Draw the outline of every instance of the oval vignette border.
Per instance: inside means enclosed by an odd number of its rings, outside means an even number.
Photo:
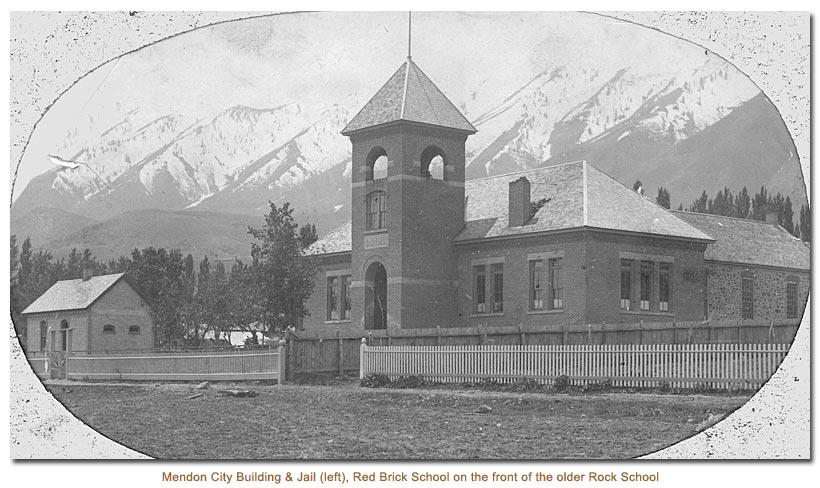
[[[12,178],[31,132],[48,107],[79,78],[108,60],[170,36],[218,22],[260,16],[258,12],[243,14],[223,12],[174,13],[140,12],[51,13],[44,12],[11,15],[11,69],[18,77],[11,79],[11,171]],[[810,187],[809,82],[810,22],[808,13],[723,13],[609,12],[603,14],[638,24],[699,44],[728,60],[753,80],[778,109],[796,146],[808,191]],[[653,459],[701,459],[810,458],[810,395],[809,299],[801,326],[790,351],[779,370],[749,402],[714,427],[649,456]],[[10,324],[11,459],[129,459],[146,457],[102,436],[72,416],[44,388],[30,370]],[[53,59],[59,59],[59,69],[51,72],[39,68],[53,64]]]

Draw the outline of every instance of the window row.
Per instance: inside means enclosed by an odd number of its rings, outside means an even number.
[[[445,164],[445,156],[443,150],[436,146],[429,146],[422,151],[420,158],[420,170],[419,175],[423,177],[439,180],[444,180]],[[366,160],[366,180],[376,180],[386,178],[388,174],[388,156],[386,150],[381,147],[376,147],[371,150]]]
[[[47,349],[48,325],[46,321],[41,321],[39,325],[40,331],[40,351],[46,351]],[[65,350],[66,340],[66,334],[70,324],[65,319],[60,322],[60,329],[62,330],[59,339],[59,350]],[[116,332],[115,326],[111,324],[105,324],[102,329],[102,334],[115,334]],[[141,327],[136,325],[132,325],[128,327],[128,335],[137,335],[141,334]]]
[[[528,305],[529,311],[563,310],[563,257],[553,257],[551,258],[537,258],[529,260],[529,282]],[[480,264],[473,265],[473,314],[499,314],[504,312],[504,262]]]
[[[755,275],[750,272],[744,272],[741,276],[741,319],[755,319]],[[786,307],[786,319],[795,319],[800,318],[799,302],[798,295],[798,286],[797,279],[789,277],[787,280],[785,289]]]
[[[351,275],[336,275],[327,277],[327,307],[326,320],[331,321],[350,320],[351,316],[351,298],[350,293]]]
[[[672,273],[673,263],[639,259],[622,259],[620,261],[620,309],[624,311],[659,312],[667,313],[672,311]]]
[[[141,334],[141,330],[140,326],[134,325],[128,326],[128,335],[136,335]],[[115,334],[116,330],[114,325],[109,324],[103,326],[103,334]]]

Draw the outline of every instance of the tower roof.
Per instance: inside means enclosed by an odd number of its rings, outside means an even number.
[[[382,87],[365,105],[343,130],[342,135],[349,135],[357,131],[398,121],[408,121],[459,130],[471,134],[476,132],[475,128],[409,57]]]

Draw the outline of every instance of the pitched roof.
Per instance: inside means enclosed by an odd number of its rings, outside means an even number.
[[[124,275],[123,273],[93,277],[85,281],[81,279],[58,281],[24,310],[22,314],[29,314],[47,312],[86,309],[119,281]]]
[[[459,241],[561,230],[584,227],[710,241],[711,237],[584,161],[570,163],[465,182],[465,188],[467,197],[466,222],[465,227],[455,240]],[[508,202],[509,182],[525,176],[531,185],[531,200],[536,201],[546,198],[546,202],[524,226],[508,227]]]
[[[586,227],[698,240],[711,242],[713,238],[672,213],[640,195],[584,161],[560,165],[469,181],[465,185],[466,198],[465,225],[454,241],[464,241],[497,237],[505,237]],[[509,183],[524,175],[531,184],[531,201],[548,200],[524,226],[512,227],[508,225],[508,201]],[[351,228],[348,222],[316,242],[310,249],[316,254],[351,251]]]
[[[356,131],[401,120],[422,123],[474,133],[476,129],[409,57],[341,132],[344,136]]]
[[[675,211],[675,215],[715,237],[716,241],[708,245],[704,256],[707,260],[798,269],[810,269],[810,249],[808,245],[790,234],[780,226],[758,221],[705,214]]]
[[[351,233],[351,222],[349,221],[338,227],[326,235],[309,246],[305,252],[308,255],[313,255],[328,254],[340,252],[348,252],[352,250]]]

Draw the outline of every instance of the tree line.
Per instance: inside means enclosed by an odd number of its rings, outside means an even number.
[[[15,235],[11,237],[10,247],[11,293],[11,315],[18,335],[25,346],[25,326],[21,312],[58,281],[82,278],[84,271],[97,275],[125,273],[128,280],[149,304],[155,329],[155,347],[202,347],[207,337],[226,339],[231,331],[258,331],[268,336],[292,326],[297,326],[308,312],[304,304],[312,291],[316,263],[305,254],[305,249],[318,239],[314,224],[297,225],[293,217],[293,209],[286,203],[280,207],[270,202],[270,209],[261,228],[249,227],[251,259],[248,264],[236,258],[227,264],[221,260],[213,262],[206,255],[197,264],[191,254],[184,255],[179,249],[153,248],[133,249],[130,254],[104,262],[96,259],[90,249],[73,250],[65,257],[55,258],[49,250],[34,250],[27,236],[19,246]],[[258,339],[254,333],[251,341]]]
[[[686,207],[681,203],[676,210],[725,216],[752,220],[765,221],[767,212],[774,211],[778,214],[778,224],[790,233],[806,242],[811,242],[811,217],[808,205],[802,205],[797,216],[797,220],[795,224],[795,216],[790,196],[783,197],[780,193],[772,194],[763,185],[758,193],[752,196],[745,185],[739,192],[734,193],[727,187],[719,191],[715,197],[711,198],[704,189],[701,195]],[[671,208],[671,198],[669,190],[661,186],[656,197],[656,202],[661,206],[667,209]],[[638,192],[642,187],[641,181],[637,180],[632,187]]]

